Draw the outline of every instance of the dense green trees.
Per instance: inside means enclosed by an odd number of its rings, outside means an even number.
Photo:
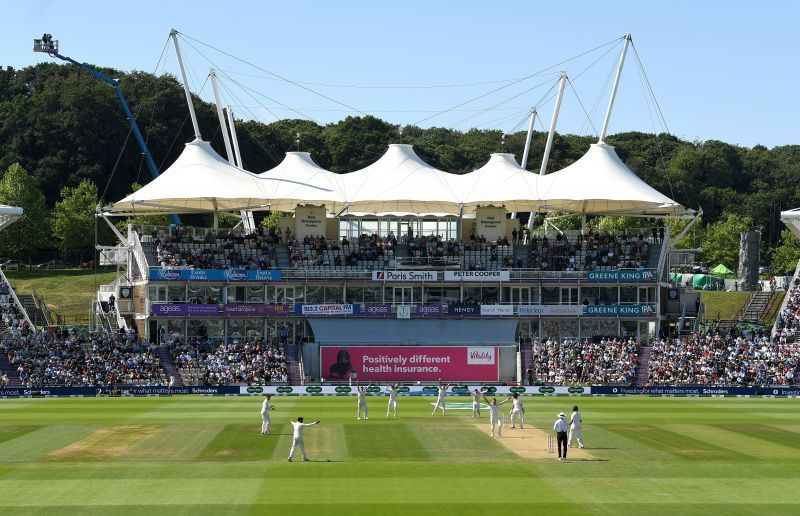
[[[44,63],[20,70],[0,68],[0,171],[17,162],[30,173],[26,185],[40,187],[43,200],[37,208],[53,208],[65,192],[75,196],[86,180],[95,185],[104,204],[130,194],[130,184],[148,182],[151,178],[134,141],[128,137],[129,129],[112,88],[71,65]],[[703,226],[692,230],[684,245],[711,247],[705,254],[710,262],[735,255],[739,240],[712,234],[719,231],[728,236],[727,225],[749,220],[749,226],[762,231],[766,264],[771,258],[772,249],[779,245],[792,252],[781,235],[780,211],[800,206],[800,145],[746,148],[718,141],[690,142],[669,135],[626,132],[606,138],[626,164],[649,184],[690,208],[704,208]],[[371,116],[349,118],[324,126],[308,120],[289,119],[269,124],[246,120],[236,125],[245,168],[258,173],[275,166],[289,150],[309,151],[320,165],[336,172],[346,172],[368,165],[381,157],[388,143],[412,143],[421,157],[436,167],[462,174],[483,165],[491,152],[509,152],[521,159],[525,137],[524,131],[504,136],[497,130],[469,130],[465,132],[444,128],[399,127]],[[179,155],[184,143],[194,139],[180,85],[173,77],[102,70],[119,79],[158,166],[163,170]],[[555,139],[548,170],[558,170],[580,158],[596,138],[559,133]],[[203,136],[224,156],[224,148],[213,105],[194,99]],[[536,132],[527,169],[538,170],[546,135]],[[635,220],[611,219],[590,221],[595,228],[637,225]],[[36,253],[36,248],[3,247],[0,257],[10,253],[25,257]],[[38,229],[47,228],[39,242],[54,247],[45,210]],[[12,233],[5,232],[0,241],[10,241]],[[21,223],[10,231],[21,235]],[[20,246],[33,245],[29,237]],[[723,252],[720,245],[734,245]]]
[[[20,220],[4,229],[0,234],[0,246],[4,257],[12,257],[24,259],[30,259],[35,256],[38,251],[52,246],[49,214],[46,208],[44,195],[33,177],[23,167],[15,163],[8,167],[0,183],[0,203],[23,208],[24,212]]]

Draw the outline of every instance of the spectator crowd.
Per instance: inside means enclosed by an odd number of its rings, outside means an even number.
[[[149,344],[138,340],[134,334],[90,335],[72,335],[66,332],[42,332],[4,340],[4,346],[11,366],[16,372],[24,387],[45,386],[109,386],[117,384],[148,385],[164,385],[164,376],[158,360]]]
[[[545,236],[532,236],[529,268],[547,271],[580,271],[626,269],[638,269],[646,266],[649,252],[649,244],[644,234],[617,235],[589,232],[584,235],[578,234],[571,240],[564,234],[559,232],[552,240]]]
[[[611,338],[599,339],[558,339],[536,340],[532,342],[532,362],[526,372],[529,384],[544,385],[565,385],[630,384],[634,379],[638,356],[639,342],[634,339]]]
[[[202,384],[207,385],[221,385],[238,383],[262,385],[288,382],[288,363],[282,350],[259,338],[248,337],[243,339],[233,340],[226,344],[209,340],[201,341],[194,339],[187,342],[178,339],[168,344],[177,368],[199,369],[203,371]]]
[[[163,268],[218,269],[239,269],[262,270],[274,268],[276,263],[276,246],[281,243],[282,236],[273,229],[267,230],[260,227],[254,232],[246,235],[241,231],[230,229],[206,232],[202,237],[196,236],[191,228],[177,227],[168,235],[162,229],[152,233],[151,238],[156,262]]]
[[[743,386],[789,385],[794,383],[800,349],[796,343],[785,343],[778,339],[771,341],[767,336],[751,338],[737,337],[724,337],[718,334],[688,336],[672,339],[663,339],[654,343],[647,370],[647,380],[649,385],[680,385],[685,384]]]
[[[795,278],[787,294],[788,299],[785,306],[778,315],[775,326],[777,330],[776,337],[785,341],[794,341],[794,332],[800,329],[800,278]]]

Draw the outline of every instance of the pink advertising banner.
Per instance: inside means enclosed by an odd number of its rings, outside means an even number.
[[[429,346],[425,347],[409,346],[322,346],[320,352],[321,377],[326,381],[340,381],[352,378],[357,381],[436,381],[481,382],[497,382],[499,377],[499,349],[495,346]]]

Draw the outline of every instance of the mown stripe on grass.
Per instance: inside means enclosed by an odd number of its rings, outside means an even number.
[[[715,426],[726,430],[783,446],[800,450],[800,434],[795,432],[768,425],[756,424],[720,424]]]
[[[790,447],[780,443],[767,443],[763,439],[740,432],[736,432],[718,425],[690,424],[680,424],[678,425],[668,425],[669,429],[705,442],[756,458],[800,458],[800,449]]]
[[[246,461],[265,460],[271,457],[278,441],[278,434],[282,433],[284,424],[272,425],[272,435],[260,435],[260,424],[230,424],[223,427],[197,456],[197,460],[208,461]]]
[[[732,460],[741,459],[746,457],[732,450],[713,445],[686,435],[668,430],[663,427],[658,427],[651,425],[605,425],[606,429],[642,443],[654,449],[665,451],[684,460]]]
[[[0,443],[6,442],[6,441],[20,437],[28,433],[41,429],[43,427],[39,425],[5,425],[0,427]]]
[[[121,458],[128,460],[155,460],[186,461],[194,459],[204,450],[224,427],[224,425],[208,424],[173,424],[163,426],[158,433],[143,440]]]
[[[488,431],[488,424],[486,425],[487,431],[483,432],[473,425],[465,424],[466,420],[458,420],[454,419],[446,423],[431,421],[431,425],[417,422],[407,425],[433,460],[455,462],[478,462],[489,461],[493,462],[522,460],[519,456],[510,451],[490,437]]]
[[[90,425],[53,425],[42,427],[36,430],[25,433],[19,436],[0,443],[0,461],[30,461],[41,460],[49,453],[84,438],[101,427]]]
[[[345,438],[350,457],[357,459],[388,460],[430,460],[431,456],[418,440],[413,432],[404,423],[396,422],[374,425],[366,421],[362,423],[344,424],[344,431]]]

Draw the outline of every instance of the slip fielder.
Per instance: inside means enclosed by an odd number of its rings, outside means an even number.
[[[389,398],[388,403],[386,416],[388,419],[393,408],[393,415],[395,419],[397,416],[397,397],[399,384],[389,385],[385,388]]]
[[[446,405],[445,400],[446,392],[452,383],[452,382],[447,383],[446,385],[440,382],[438,388],[438,394],[436,402],[431,415],[435,415],[437,408],[441,408],[442,414],[444,416],[446,416]]]
[[[372,383],[370,382],[366,387],[359,385],[357,387],[357,420],[360,420],[363,412],[364,419],[368,421],[368,409],[366,399],[367,388],[371,387]]]
[[[270,417],[270,412],[275,409],[275,405],[270,405],[271,395],[266,393],[262,406],[261,413],[260,411],[262,422],[261,431],[261,435],[267,435],[269,434],[271,422]]]

